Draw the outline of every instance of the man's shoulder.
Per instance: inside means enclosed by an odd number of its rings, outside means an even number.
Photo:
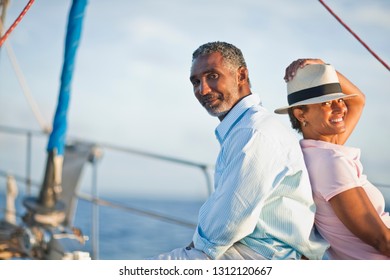
[[[230,140],[234,141],[238,138],[245,138],[249,141],[253,136],[258,135],[257,139],[261,140],[262,144],[271,147],[277,147],[281,150],[286,150],[293,149],[301,151],[298,139],[291,128],[289,128],[280,121],[276,116],[261,108],[253,107],[248,110],[243,118],[237,122],[230,132]]]
[[[278,119],[276,115],[270,112],[266,109],[260,105],[258,106],[254,106],[250,108],[245,115],[243,119],[242,125],[245,126],[262,131],[267,131],[269,130],[274,133],[278,133],[277,132],[285,134],[292,135],[293,130],[289,128]]]

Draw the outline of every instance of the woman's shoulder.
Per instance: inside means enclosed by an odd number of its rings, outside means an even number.
[[[360,149],[352,147],[345,146],[319,140],[305,139],[300,140],[300,145],[302,149],[305,153],[317,154],[321,154],[323,156],[337,157],[356,158],[360,158]]]
[[[303,139],[300,143],[306,164],[310,169],[315,170],[321,170],[321,172],[329,171],[330,173],[338,172],[338,170],[344,170],[352,168],[356,168],[356,164],[359,159],[360,155],[360,150],[357,149],[334,144],[322,141]]]
[[[304,139],[300,140],[300,145],[302,149],[303,152],[309,156],[314,156],[316,157],[321,156],[321,160],[325,156],[332,157],[338,154],[339,154],[340,157],[342,155],[342,151],[335,145],[328,145],[332,143],[330,143],[322,141],[309,139]]]

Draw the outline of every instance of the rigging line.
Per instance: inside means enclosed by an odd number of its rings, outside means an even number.
[[[9,0],[0,0],[0,8],[1,12],[0,21],[0,39],[3,34],[3,29],[4,27],[3,22],[5,22],[6,15],[9,4]],[[1,51],[1,46],[0,49]]]
[[[29,89],[26,81],[17,61],[15,54],[9,42],[5,42],[5,45],[7,53],[20,84],[23,92],[41,128],[43,132],[48,133],[51,131],[51,126],[46,123],[39,109],[37,104],[33,98]],[[3,4],[3,8],[0,20],[0,35],[1,37],[4,25],[3,23],[5,20],[6,9],[9,3],[9,0],[4,0]]]
[[[9,42],[6,42],[5,45],[7,53],[12,65],[17,77],[22,89],[22,91],[27,100],[28,103],[43,132],[48,133],[51,131],[51,126],[47,124],[42,114],[41,113],[37,104],[33,98],[31,92],[29,88],[22,72],[17,61],[15,54]]]
[[[337,19],[353,36],[370,52],[382,65],[386,67],[386,69],[390,71],[390,67],[374,52],[370,49],[370,47],[361,40],[347,25],[331,10],[329,6],[328,6],[321,0],[318,1]]]
[[[30,8],[34,2],[34,0],[29,0],[29,1],[23,10],[10,27],[5,33],[4,36],[0,37],[0,48],[6,40],[10,34],[12,32],[22,19]]]

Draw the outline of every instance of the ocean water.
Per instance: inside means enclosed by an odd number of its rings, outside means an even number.
[[[166,252],[178,247],[186,246],[191,242],[193,233],[195,228],[191,226],[178,224],[140,214],[104,206],[99,206],[98,214],[99,218],[99,246],[98,259],[107,260],[131,259],[133,260],[149,258],[163,252]],[[135,199],[128,197],[123,197],[119,198],[109,198],[107,200],[131,207],[137,209],[158,214],[165,217],[170,217],[188,223],[196,224],[199,209],[203,202],[199,201],[159,200]],[[82,230],[85,235],[91,236],[92,222],[92,207],[90,203],[80,199],[77,206],[77,210],[75,218],[74,225]],[[92,252],[92,240],[86,242],[86,248]]]

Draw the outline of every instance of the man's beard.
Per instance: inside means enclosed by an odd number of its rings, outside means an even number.
[[[221,95],[215,94],[209,94],[203,97],[201,101],[202,106],[206,109],[208,113],[212,116],[220,118],[223,117],[230,111],[231,107],[229,104],[228,100],[226,100],[223,95],[222,98],[217,98]],[[221,101],[215,106],[213,106],[209,104],[208,105],[208,101],[213,99]]]

